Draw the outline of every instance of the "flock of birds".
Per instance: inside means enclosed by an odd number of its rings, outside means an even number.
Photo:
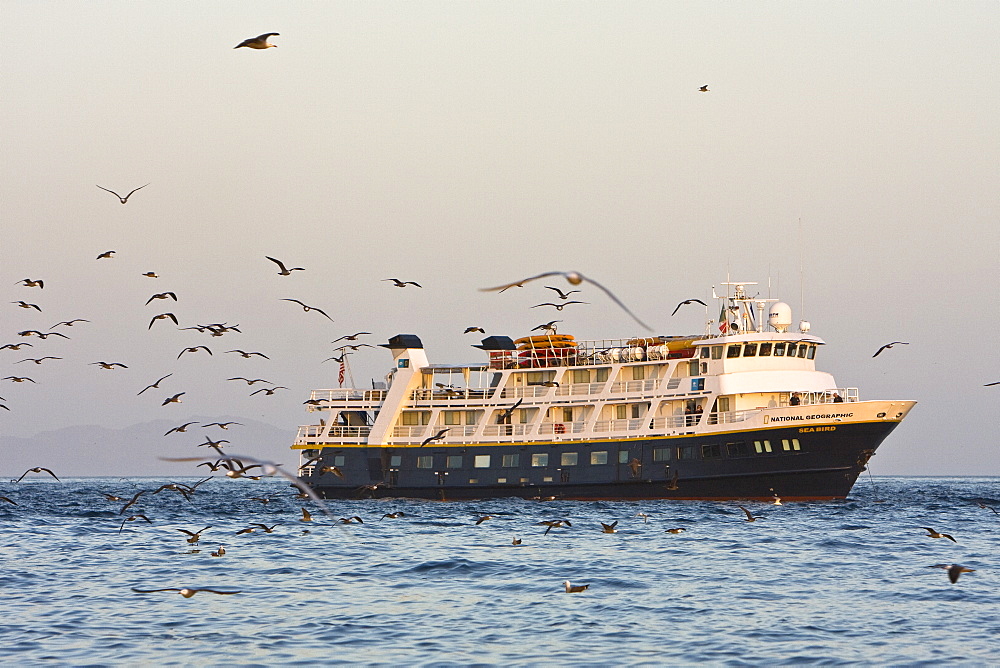
[[[206,446],[219,456],[213,461],[196,457],[174,458],[169,461],[199,461],[197,467],[205,466],[213,472],[224,471],[225,477],[258,480],[263,476],[282,475],[300,490],[296,498],[310,499],[337,524],[365,523],[360,516],[335,518],[319,498],[299,479],[276,464],[243,455],[229,455],[222,449],[229,441],[206,438],[198,447]],[[138,490],[129,500],[110,493],[102,493],[108,502],[124,502],[119,512],[123,518],[117,531],[121,534],[127,524],[140,521],[153,525],[142,504],[160,493],[173,492],[190,502],[200,486],[214,478],[210,476],[190,485],[170,481],[155,488]],[[562,277],[570,286],[591,285],[602,292],[644,329],[652,331],[623,301],[601,283],[576,271],[550,271],[482,290],[500,293],[542,279]],[[241,333],[238,324],[212,323],[181,327],[177,315],[170,310],[150,317],[147,331],[160,322],[171,322],[180,330],[193,330],[217,339],[232,332]],[[45,340],[51,337],[71,338],[56,328],[71,328],[90,321],[82,317],[57,322],[46,332],[36,329],[25,329],[17,332],[18,337]],[[582,291],[546,285],[562,300],[541,302],[529,308],[552,308],[559,313],[571,306],[590,303],[569,297]],[[186,599],[200,593],[231,595],[241,592],[201,588],[169,587],[150,589],[132,588],[134,592],[143,594],[165,592],[178,593]],[[249,394],[270,396],[287,388],[265,379],[236,376],[226,380],[251,385],[265,384]],[[264,50],[278,46],[268,40],[280,34],[272,32],[246,39],[234,47]],[[952,583],[956,583],[960,575],[974,571],[959,564],[937,564],[931,567],[945,569]],[[255,522],[235,533],[241,535],[257,532],[272,533],[281,525]],[[196,546],[212,525],[196,530],[178,529],[189,545]],[[264,256],[277,267],[279,276],[287,277],[306,268],[289,266],[277,257]],[[540,520],[537,525],[546,527],[543,536],[554,530],[573,527],[569,519]],[[208,345],[185,346],[177,355],[177,360],[186,355],[214,355]],[[333,321],[326,310],[294,298],[283,298],[303,309]],[[329,360],[343,362],[347,355],[370,344],[342,345]],[[16,360],[15,364],[30,363],[37,365],[63,360],[61,356],[44,355]],[[51,469],[36,465],[11,482],[18,483],[31,474],[44,474],[60,480]],[[175,303],[179,301],[174,291],[152,293],[145,305],[167,300]],[[123,206],[148,183],[131,190],[125,195],[99,185],[100,189],[114,195]],[[110,371],[130,368],[122,362],[99,360],[88,364]],[[234,348],[222,353],[269,360],[265,353]],[[382,279],[398,288],[423,287],[420,283],[394,277]],[[23,278],[16,285],[43,290],[46,282],[39,278]],[[17,351],[35,344],[25,341],[0,344],[0,351]],[[143,388],[136,395],[160,389],[160,384],[173,376],[171,371]],[[19,299],[12,302],[16,307],[41,313],[44,309],[38,304]],[[186,391],[164,395],[161,406],[181,403]],[[589,584],[575,585],[568,580],[563,582],[565,593],[580,593],[589,589]],[[169,429],[163,436],[185,432],[199,422],[190,421]],[[943,538],[957,542],[953,536],[924,526],[928,538]],[[230,421],[201,424],[202,430],[214,427],[224,430],[239,423]],[[29,376],[10,375],[1,379],[14,383],[37,382]],[[693,304],[707,305],[701,299],[686,299],[677,304],[671,315],[675,315],[683,306]],[[533,331],[555,332],[558,319],[535,327]],[[352,342],[372,333],[360,331],[334,340]],[[765,519],[740,505],[747,523]],[[601,533],[617,533],[616,521],[601,524]],[[118,251],[106,250],[96,255],[96,260],[112,260]],[[897,345],[910,345],[906,342],[895,341],[878,348],[873,357]],[[312,514],[303,506],[298,522],[313,523]],[[402,510],[383,514],[379,520],[405,518]],[[442,439],[449,429],[444,429],[424,441],[423,445]],[[475,520],[476,526],[496,517],[492,515],[482,515]],[[0,496],[0,501],[16,507],[18,502],[8,496]],[[469,326],[464,333],[486,332],[481,326]],[[253,497],[254,501],[266,504],[275,500],[270,497]],[[227,553],[221,544],[211,556],[222,557]],[[664,530],[672,535],[686,531],[683,526]],[[0,397],[0,409],[11,411],[5,398]],[[140,274],[152,280],[160,277],[155,271]],[[524,540],[515,536],[511,545],[520,547]],[[124,515],[136,505],[142,511]],[[644,523],[648,521],[649,514],[639,513]],[[699,92],[709,92],[706,85],[699,88]]]
[[[296,477],[276,464],[240,455],[227,455],[222,448],[227,441],[212,441],[207,438],[205,444],[218,455],[218,459],[201,461],[198,466],[208,466],[212,471],[225,470],[225,477],[259,480],[264,476],[281,475],[299,489],[290,499],[311,501],[318,510],[329,518],[328,523],[318,523],[309,507],[299,504],[299,516],[276,521],[273,513],[268,516],[273,522],[253,521],[234,531],[230,528],[226,533],[233,538],[257,533],[266,534],[282,533],[280,528],[298,525],[298,535],[310,534],[313,529],[301,527],[364,525],[366,520],[359,515],[338,517],[331,513],[327,505]],[[138,531],[133,523],[143,522],[151,527],[157,525],[151,517],[157,508],[149,504],[161,493],[173,493],[192,504],[202,485],[217,478],[211,475],[192,484],[170,482],[136,491],[130,496],[104,491],[98,492],[109,503],[121,505],[116,514],[121,518],[117,531],[120,536],[130,524],[132,532]],[[199,593],[229,595],[243,593],[239,590],[187,587],[133,588],[133,592],[144,594],[168,592],[190,598]],[[537,537],[544,537],[555,531],[589,530],[565,517],[556,517],[532,522],[532,526],[546,527]],[[189,553],[201,552],[200,543],[214,526],[210,524],[199,529],[174,527],[173,530],[181,534]],[[946,570],[950,582],[955,585],[961,575],[976,570],[956,563],[930,565],[929,568]],[[470,524],[477,527],[487,522],[516,520],[512,513],[476,514]],[[273,504],[289,505],[290,501],[282,495],[248,496],[245,501],[267,506]],[[412,517],[402,510],[394,510],[369,519],[368,524],[389,520],[403,520]],[[743,522],[752,523],[767,519],[768,515],[756,514],[743,505],[736,505]],[[56,473],[45,467],[32,467],[11,483],[15,484],[32,474],[44,474],[60,482]],[[930,527],[921,527],[929,539],[943,539],[959,543],[953,535],[937,531]],[[565,593],[582,593],[590,588],[591,584],[573,584],[568,579],[562,583]],[[620,518],[610,522],[599,521],[601,534],[619,533]],[[655,515],[640,511],[631,518],[641,520],[641,525],[630,529],[641,532]],[[661,530],[666,534],[677,535],[688,532],[689,526],[669,526]],[[209,554],[220,559],[227,554],[226,545],[219,540],[218,548]],[[525,546],[525,539],[515,534],[510,543],[511,547]],[[11,496],[0,496],[0,501],[10,507],[19,505]],[[980,502],[979,507],[1000,515],[996,509]],[[772,503],[775,507],[784,504],[775,493]],[[168,461],[197,461],[199,457],[172,459]],[[538,501],[554,501],[556,497],[539,497]],[[294,529],[283,533],[296,533]]]

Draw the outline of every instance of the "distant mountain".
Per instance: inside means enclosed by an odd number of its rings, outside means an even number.
[[[226,431],[218,427],[203,428],[198,424],[192,425],[183,433],[163,434],[182,423],[158,420],[117,429],[95,426],[78,426],[43,432],[27,438],[0,435],[0,476],[17,477],[29,468],[40,466],[52,469],[58,476],[170,476],[210,474],[207,467],[197,468],[198,462],[163,462],[160,457],[203,457],[214,462],[218,455],[209,447],[196,447],[210,437],[214,442],[223,439],[231,442],[222,446],[230,453],[247,455],[276,462],[294,472],[299,456],[289,448],[295,436],[295,428],[284,429],[268,424],[240,417],[195,416],[187,419],[204,423],[234,421],[242,425],[231,425]]]

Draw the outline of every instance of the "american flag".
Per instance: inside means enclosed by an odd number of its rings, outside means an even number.
[[[344,362],[341,362],[340,364],[338,377],[339,387],[342,387],[345,380],[345,374],[346,368]]]

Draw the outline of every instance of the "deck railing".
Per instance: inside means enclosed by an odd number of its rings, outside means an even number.
[[[334,438],[342,440],[359,440],[365,438],[370,434],[371,428],[367,426],[353,426],[335,425],[331,426],[315,425],[305,425],[298,428],[296,440],[300,442],[306,439],[315,439]]]
[[[378,403],[383,402],[387,394],[387,390],[363,390],[348,388],[339,388],[337,389],[328,389],[312,390],[310,397],[311,400],[325,401],[360,401]]]

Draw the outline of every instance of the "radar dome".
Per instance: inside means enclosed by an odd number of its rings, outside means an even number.
[[[768,319],[769,325],[779,332],[786,332],[788,328],[792,323],[792,315],[790,306],[783,302],[778,302],[773,304],[769,310]]]

